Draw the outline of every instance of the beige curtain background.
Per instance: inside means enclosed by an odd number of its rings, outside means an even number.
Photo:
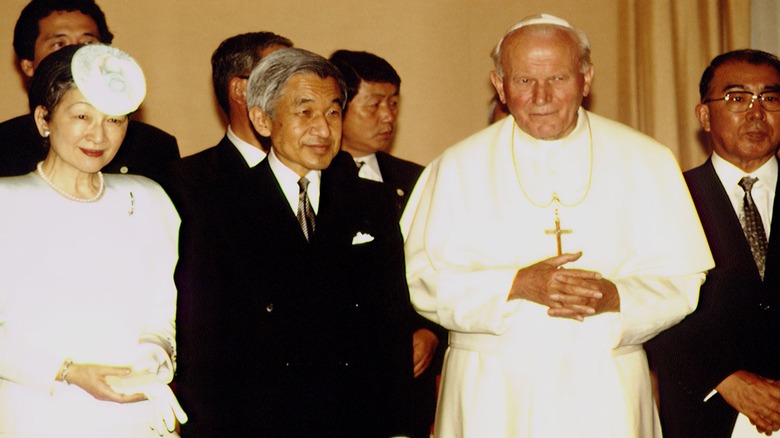
[[[619,53],[620,63],[625,71],[625,80],[618,84],[618,94],[625,97],[618,102],[621,121],[653,137],[670,148],[678,158],[681,167],[686,170],[701,164],[708,154],[705,138],[694,113],[694,106],[699,100],[698,84],[702,73],[713,57],[730,50],[750,47],[750,3],[744,0],[650,0],[620,0],[619,12],[621,19]]]

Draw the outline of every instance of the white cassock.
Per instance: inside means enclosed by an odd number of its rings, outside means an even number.
[[[406,241],[407,272],[412,301],[418,312],[450,330],[450,344],[446,355],[436,421],[436,437],[660,437],[643,343],[695,310],[704,273],[714,265],[705,237],[676,160],[667,148],[632,129],[580,109],[577,127],[566,139],[548,142],[534,139],[515,127],[511,116],[448,149],[425,170],[402,220]],[[573,231],[561,237],[564,252],[583,251],[581,259],[565,267],[598,271],[618,287],[622,311],[585,318],[584,322],[547,316],[547,307],[526,300],[506,301],[517,270],[557,254],[555,236],[544,232],[554,228],[553,191],[559,195],[561,228]]]

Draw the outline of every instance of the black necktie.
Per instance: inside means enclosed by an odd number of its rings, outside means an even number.
[[[759,179],[746,176],[739,181],[739,185],[744,189],[745,193],[743,200],[743,212],[744,214],[743,227],[745,235],[749,243],[754,260],[762,279],[764,276],[766,256],[768,245],[767,239],[762,220],[759,212],[754,202],[751,192],[753,185]]]
[[[311,206],[307,192],[307,188],[309,184],[309,180],[305,177],[301,177],[298,182],[299,190],[298,202],[297,219],[300,225],[306,239],[309,241],[315,230],[315,216]]]

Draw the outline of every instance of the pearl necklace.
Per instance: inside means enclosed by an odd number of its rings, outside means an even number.
[[[39,162],[36,167],[36,173],[53,189],[59,194],[73,201],[85,203],[89,203],[97,201],[103,194],[105,187],[104,175],[99,170],[97,174],[99,179],[99,188],[97,194],[93,197],[85,199],[70,194],[54,184],[54,182],[49,179],[42,169],[43,162]]]

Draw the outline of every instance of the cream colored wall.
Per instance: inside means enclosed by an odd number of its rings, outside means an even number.
[[[486,125],[488,102],[493,93],[487,76],[493,67],[488,54],[506,28],[526,15],[543,12],[559,15],[585,31],[591,39],[596,74],[590,109],[608,117],[619,119],[617,100],[618,0],[583,1],[579,0],[367,0],[336,0],[329,2],[310,0],[271,1],[265,0],[98,0],[115,35],[114,45],[132,54],[145,70],[149,88],[141,119],[176,135],[183,155],[188,155],[217,143],[224,131],[211,86],[209,61],[212,52],[223,39],[242,32],[267,30],[289,37],[297,46],[328,56],[336,49],[366,50],[384,57],[397,69],[402,78],[402,103],[394,154],[426,164],[449,146]],[[26,98],[15,62],[12,44],[13,26],[27,0],[3,0],[0,9],[0,121],[26,112]]]

